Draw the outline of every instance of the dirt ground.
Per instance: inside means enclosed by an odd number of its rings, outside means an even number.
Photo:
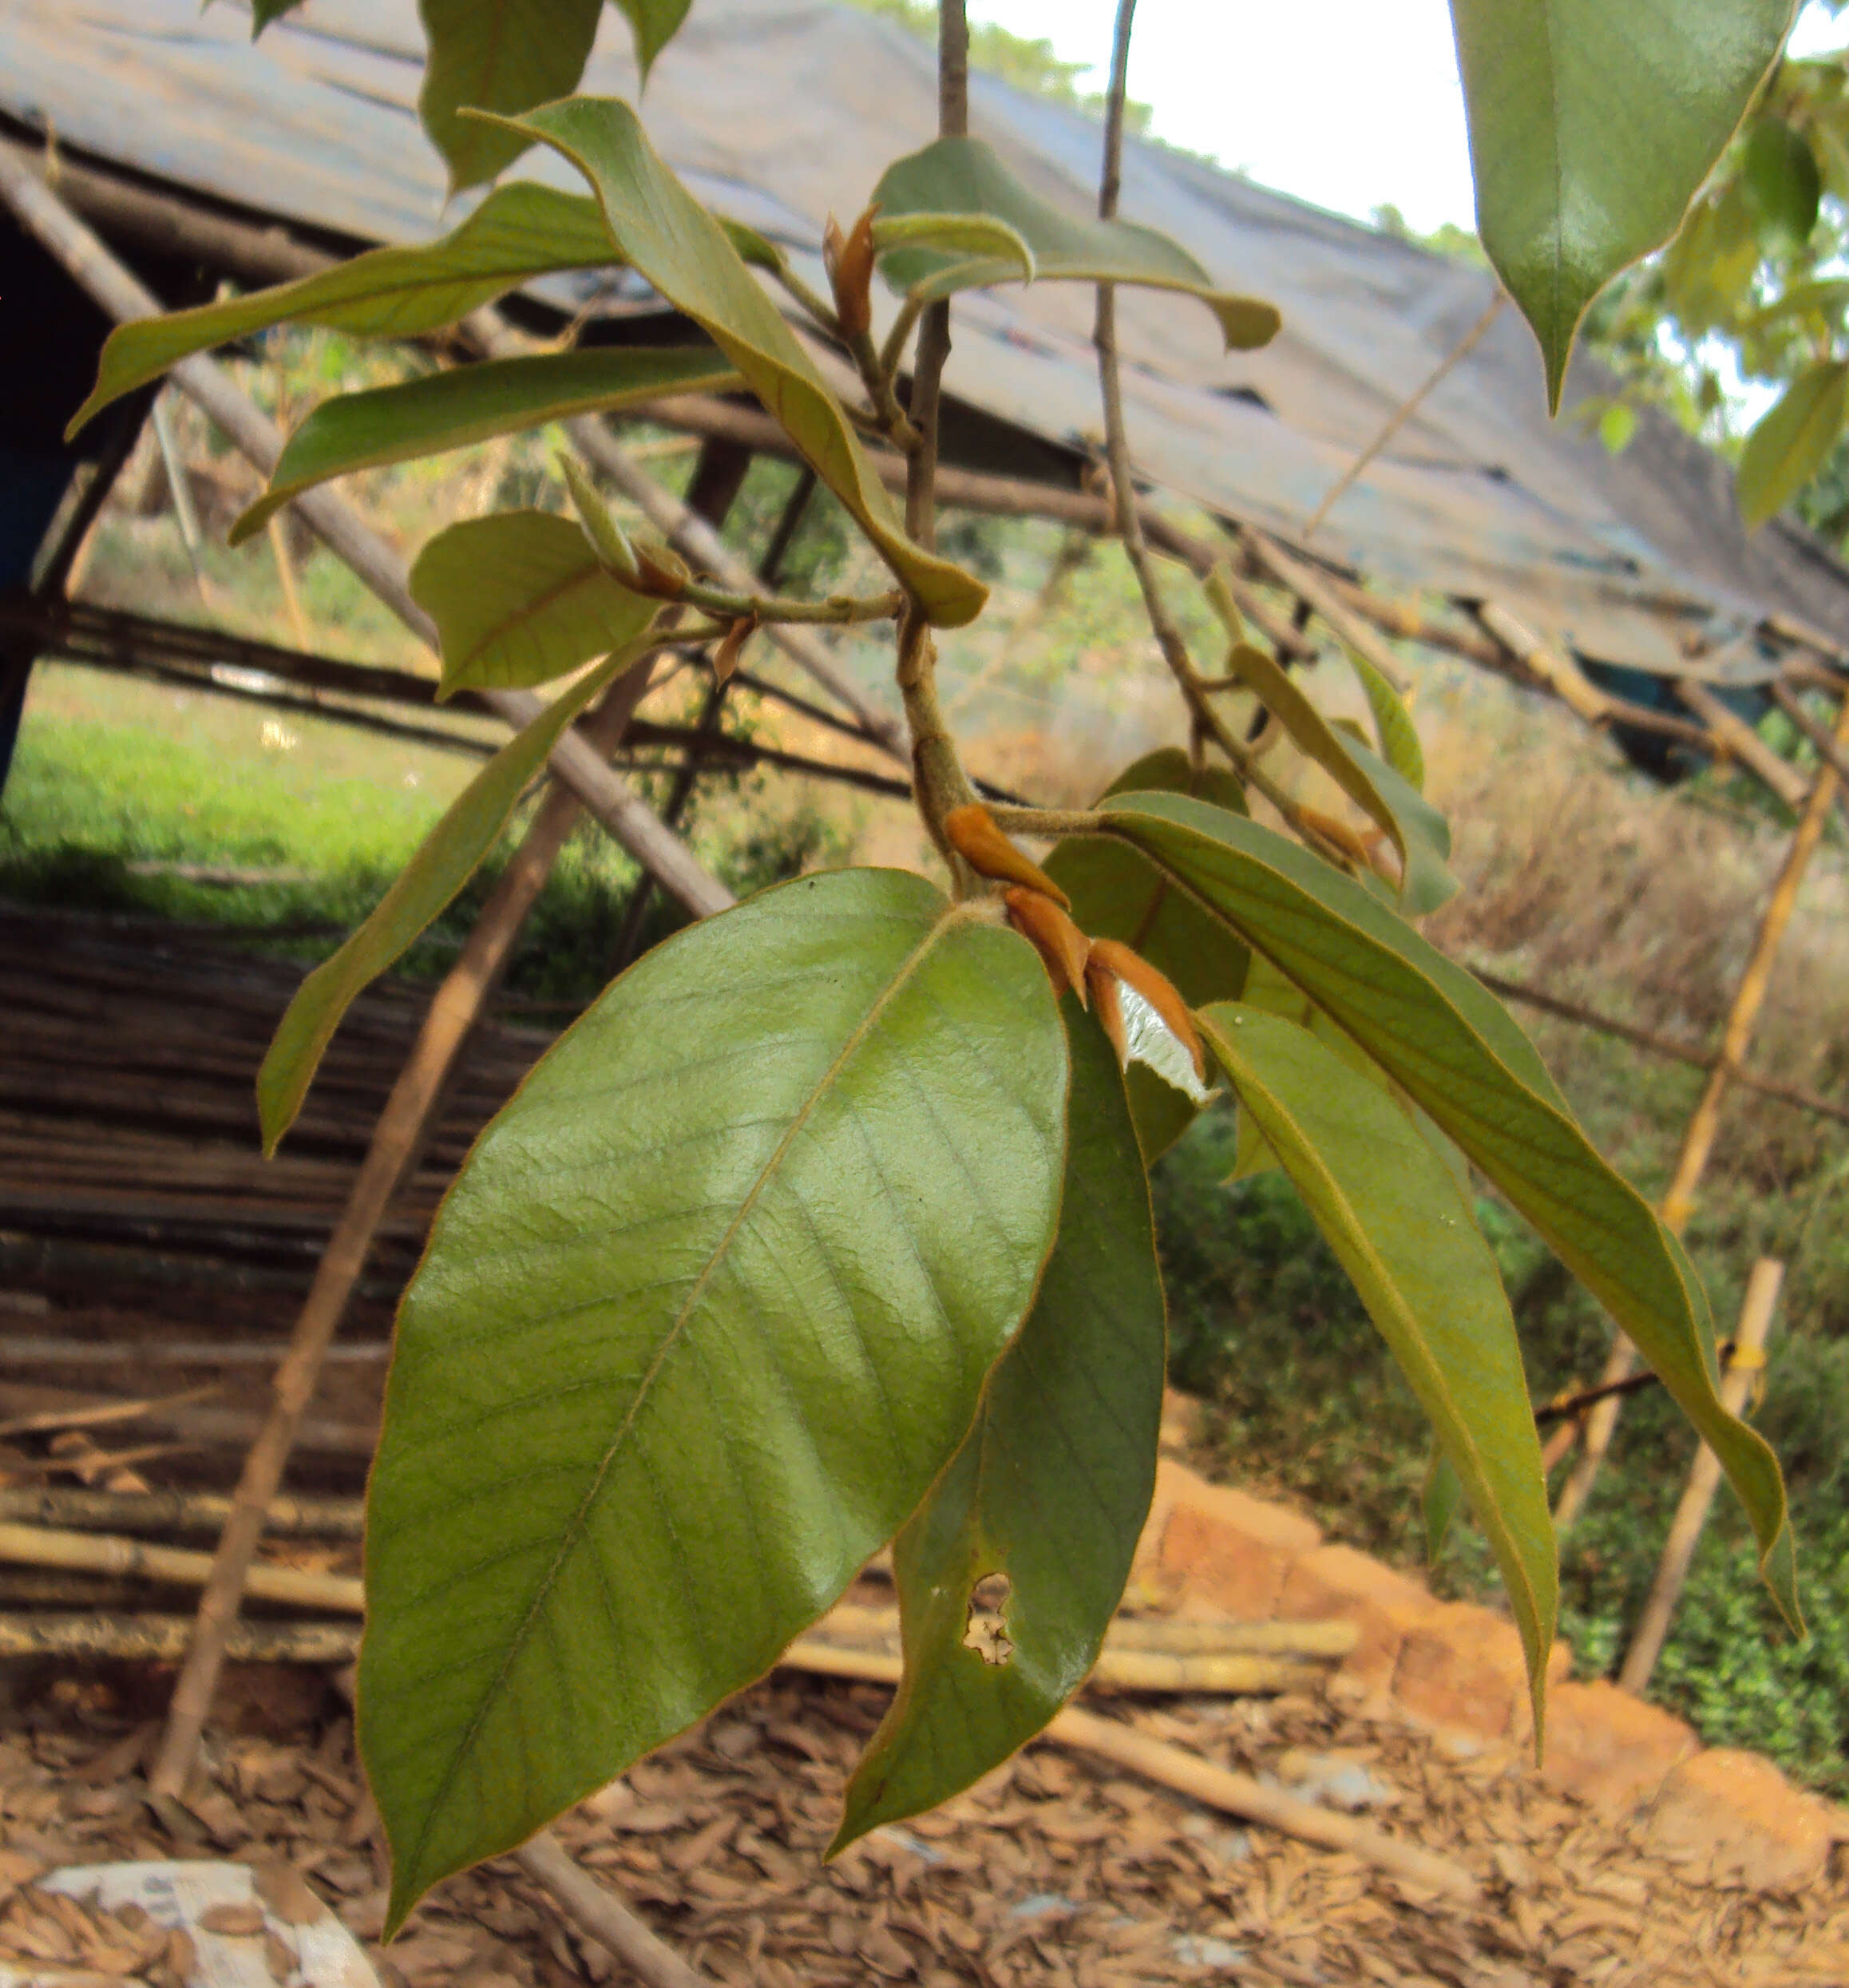
[[[1465,1863],[1485,1887],[1476,1909],[1419,1894],[1360,1863],[1252,1829],[1048,1744],[1035,1747],[944,1810],[871,1837],[831,1866],[822,1863],[845,1775],[884,1705],[881,1689],[781,1674],[736,1700],[564,1820],[560,1833],[585,1865],[617,1887],[693,1963],[723,1983],[818,1988],[914,1981],[933,1988],[1119,1988],[1172,1981],[1501,1988],[1766,1988],[1849,1982],[1849,1857],[1839,1849],[1827,1882],[1803,1899],[1772,1899],[1689,1884],[1629,1834],[1544,1791],[1507,1748],[1459,1759],[1403,1729],[1363,1721],[1311,1698],[1192,1701],[1114,1708],[1157,1735],[1343,1806]],[[499,1863],[441,1887],[389,1950],[378,1948],[386,1854],[355,1768],[346,1705],[316,1673],[239,1673],[192,1800],[198,1840],[169,1836],[141,1804],[137,1775],[156,1732],[148,1673],[39,1681],[0,1729],[0,1954],[49,1964],[47,1979],[133,1979],[123,1944],[31,1887],[42,1867],[115,1859],[212,1856],[288,1863],[363,1940],[390,1988],[548,1988],[628,1978],[598,1947],[580,1941],[524,1871]]]

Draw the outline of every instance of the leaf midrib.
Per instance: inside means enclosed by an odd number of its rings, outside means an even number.
[[[580,1543],[607,1476],[668,1356],[679,1340],[744,1222],[825,1096],[936,946],[955,925],[968,921],[971,914],[962,907],[949,906],[942,913],[884,988],[813,1087],[777,1146],[762,1166],[694,1284],[635,1390],[629,1408],[607,1446],[583,1499],[562,1532],[560,1544],[489,1684],[483,1689],[477,1712],[456,1744],[407,1863],[413,1870],[420,1867],[433,1830],[461,1768],[525,1645],[566,1562]]]

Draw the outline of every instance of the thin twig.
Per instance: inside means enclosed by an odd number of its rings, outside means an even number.
[[[699,1972],[664,1942],[605,1886],[582,1870],[552,1834],[544,1831],[515,1853],[516,1859],[543,1885],[572,1925],[611,1952],[650,1988],[715,1988],[711,1978]]]

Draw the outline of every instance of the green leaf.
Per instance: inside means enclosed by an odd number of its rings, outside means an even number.
[[[1422,1487],[1421,1503],[1425,1530],[1427,1563],[1435,1566],[1439,1560],[1451,1528],[1464,1495],[1463,1484],[1442,1443],[1435,1445]]]
[[[1849,279],[1836,278],[1812,280],[1796,284],[1750,315],[1745,321],[1747,329],[1759,330],[1792,317],[1813,314],[1833,327],[1839,323],[1845,307],[1849,305]]]
[[[1396,771],[1415,790],[1423,792],[1425,783],[1425,768],[1420,739],[1410,711],[1393,684],[1367,656],[1344,644],[1341,650],[1367,697],[1382,756]]]
[[[228,535],[231,545],[239,545],[261,530],[272,515],[302,491],[334,477],[440,453],[559,421],[647,403],[668,394],[731,391],[741,383],[734,368],[713,348],[663,348],[614,347],[487,362],[441,370],[402,384],[335,396],[323,402],[292,434],[263,495],[237,520]]]
[[[1132,849],[1099,838],[1074,837],[1053,849],[1043,867],[1071,898],[1075,921],[1089,937],[1113,938],[1130,946],[1169,978],[1190,1006],[1238,996],[1243,992],[1250,954],[1221,925],[1176,892]],[[1243,811],[1245,798],[1233,774],[1217,768],[1191,769],[1186,752],[1166,747],[1140,758],[1117,777],[1100,798],[1146,790],[1171,790]],[[1186,1130],[1198,1109],[1186,1096],[1140,1063],[1134,1063],[1127,1078],[1132,1112],[1147,1160],[1152,1164]]]
[[[410,572],[410,592],[438,624],[444,666],[440,697],[464,687],[531,687],[556,679],[635,636],[651,620],[658,604],[621,586],[604,568],[583,531],[570,520],[545,513],[524,511],[497,513],[450,526],[427,544]]]
[[[893,1547],[905,1665],[903,1682],[854,1773],[831,1855],[873,1828],[928,1808],[971,1784],[1043,1728],[1091,1670],[1122,1591],[1152,1491],[1165,1360],[1165,1316],[1146,1182],[1117,1059],[1101,1028],[1068,996],[1063,1004],[1073,1059],[1066,1175],[1059,1236],[1028,1319],[991,1375],[973,1429]],[[999,1574],[1010,1583],[1003,1626],[1012,1647],[1004,1662],[991,1662],[964,1642],[977,1582]]]
[[[1760,526],[1789,504],[1822,469],[1842,433],[1849,398],[1849,362],[1834,360],[1815,362],[1796,376],[1748,434],[1740,458],[1736,478],[1736,498],[1742,518],[1750,529]]]
[[[1336,731],[1276,659],[1253,644],[1235,642],[1229,653],[1228,667],[1277,718],[1300,750],[1321,768],[1388,835],[1400,854],[1403,867],[1402,901],[1408,912],[1416,916],[1435,909],[1455,893],[1457,885],[1443,865],[1450,849],[1449,829],[1443,818],[1405,779],[1367,748]]]
[[[616,3],[630,22],[634,34],[637,62],[642,85],[645,86],[655,59],[679,30],[690,10],[691,0],[616,0]]]
[[[1612,275],[1668,240],[1740,123],[1791,26],[1792,0],[1451,0],[1467,112],[1479,234],[1487,255],[1538,336],[1546,368],[1550,407],[1557,412],[1572,342],[1587,306]]]
[[[1274,305],[1218,288],[1208,271],[1176,243],[1156,231],[1125,221],[1066,214],[1040,198],[1016,176],[992,149],[980,140],[947,137],[896,161],[884,174],[873,197],[885,218],[914,214],[982,216],[1004,224],[1027,245],[1042,279],[1110,281],[1181,292],[1196,297],[1214,313],[1228,350],[1261,347],[1275,336],[1281,320]],[[905,246],[882,258],[882,274],[900,291],[924,289],[928,295],[1020,279],[1020,268],[1006,259]]]
[[[582,77],[602,14],[604,0],[418,0],[430,50],[418,109],[426,133],[449,168],[451,195],[494,178],[533,142],[532,135],[460,114],[465,109],[513,117],[571,93]]]
[[[493,756],[444,814],[370,916],[334,954],[303,980],[278,1027],[258,1075],[256,1089],[264,1150],[271,1155],[299,1112],[323,1055],[350,1005],[371,981],[389,968],[457,896],[498,840],[525,789],[568,725],[612,679],[647,654],[653,638],[639,637],[576,682]]]
[[[905,249],[933,251],[955,255],[959,259],[1007,262],[1013,266],[1012,273],[1021,281],[1031,283],[1038,272],[1033,251],[1016,228],[991,216],[977,214],[937,214],[921,212],[876,218],[871,232],[875,250],[881,255]]]
[[[1768,116],[1757,120],[1748,136],[1740,167],[1740,184],[1748,208],[1762,236],[1787,247],[1801,248],[1815,227],[1822,192],[1821,176],[1815,156],[1804,135],[1780,117]]]
[[[394,1853],[388,1930],[441,1877],[510,1847],[763,1673],[920,1504],[971,1428],[984,1380],[1027,1313],[1057,1226],[1063,1166],[1067,1045],[1043,967],[1029,944],[901,872],[860,869],[802,877],[676,934],[621,976],[542,1061],[481,1138],[446,1199],[398,1321],[381,1446],[370,1482],[359,1719],[362,1757]]]
[[[1626,402],[1615,400],[1604,410],[1597,425],[1600,442],[1609,455],[1621,455],[1633,440],[1637,426],[1637,410]]]
[[[1289,841],[1239,816],[1178,796],[1145,793],[1104,802],[1114,832],[1143,853],[1170,881],[1279,967],[1365,1050],[1507,1197],[1628,1333],[1722,1463],[1751,1519],[1760,1543],[1761,1570],[1789,1619],[1799,1620],[1786,1495],[1776,1459],[1763,1440],[1720,1404],[1712,1318],[1685,1255],[1644,1199],[1602,1159],[1581,1130],[1526,1035],[1487,992],[1365,890]]]
[[[593,201],[533,184],[518,182],[490,192],[473,214],[445,236],[426,245],[374,250],[307,277],[228,300],[121,325],[112,333],[103,350],[97,387],[66,430],[72,436],[104,406],[192,354],[287,323],[320,326],[354,335],[406,340],[442,328],[534,277],[555,271],[608,265],[616,257]]]
[[[1233,1086],[1299,1192],[1412,1388],[1466,1491],[1497,1555],[1527,1658],[1538,1736],[1544,1728],[1546,1676],[1558,1609],[1557,1550],[1538,1436],[1514,1321],[1493,1255],[1449,1171],[1392,1098],[1354,1072],[1305,1030],[1257,1009],[1226,1003],[1204,1009],[1197,1020]]]
[[[746,267],[721,224],[691,196],[651,147],[631,107],[615,99],[580,98],[548,106],[519,122],[519,129],[552,145],[583,172],[596,192],[619,255],[638,270],[664,299],[699,324],[722,347],[821,479],[844,504],[938,626],[961,626],[975,618],[987,599],[987,588],[963,569],[920,548],[907,538],[845,414],[813,361]]]
[[[252,0],[252,36],[253,41],[267,26],[303,4],[303,0]]]

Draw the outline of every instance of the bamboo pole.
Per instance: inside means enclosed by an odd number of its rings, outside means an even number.
[[[1104,1646],[1107,1653],[1221,1657],[1238,1655],[1340,1659],[1357,1648],[1360,1632],[1355,1624],[1340,1621],[1233,1622],[1219,1621],[1118,1616],[1108,1626]],[[897,1608],[841,1603],[818,1621],[814,1633],[841,1640],[898,1647],[901,1621]]]
[[[1151,1650],[1105,1649],[1086,1681],[1088,1689],[1160,1694],[1234,1696],[1316,1690],[1324,1681],[1324,1673],[1315,1665],[1251,1654],[1195,1655]],[[806,1634],[793,1642],[777,1661],[777,1666],[823,1676],[856,1678],[897,1685],[903,1676],[904,1660],[895,1638],[890,1643],[833,1640],[826,1633]]]
[[[632,788],[571,727],[551,750],[551,768],[624,847],[697,917],[727,909],[734,901],[730,892],[706,872],[680,840],[666,830]],[[160,314],[159,302],[9,148],[0,147],[0,198],[22,226],[111,316],[122,321]],[[434,624],[410,596],[407,569],[395,550],[331,489],[322,487],[301,493],[293,506],[329,547],[413,634],[434,649],[438,646]],[[282,435],[216,362],[202,354],[178,361],[168,375],[267,477],[282,453]],[[521,728],[542,713],[542,701],[529,691],[493,691],[482,693],[482,702],[510,725]]]
[[[1800,770],[1780,757],[1758,734],[1705,685],[1690,679],[1679,679],[1675,685],[1677,696],[1712,734],[1720,753],[1743,766],[1795,812],[1804,807],[1811,784]]]
[[[1669,1532],[1653,1585],[1633,1634],[1617,1680],[1621,1688],[1641,1696],[1647,1690],[1721,1477],[1721,1465],[1704,1442],[1699,1447]],[[1753,1265],[1735,1337],[1734,1350],[1720,1385],[1723,1405],[1736,1416],[1744,1410],[1764,1361],[1763,1349],[1780,1294],[1785,1265],[1776,1259],[1760,1258]]]
[[[1266,534],[1253,526],[1241,525],[1235,535],[1247,552],[1277,584],[1305,603],[1339,639],[1360,654],[1403,695],[1407,687],[1404,671],[1399,659],[1385,647],[1376,631],[1363,620],[1313,568],[1287,552]]]
[[[1703,1094],[1685,1131],[1674,1174],[1659,1209],[1665,1224],[1678,1237],[1685,1232],[1716,1142],[1721,1105],[1751,1044],[1777,956],[1795,909],[1799,892],[1839,790],[1836,774],[1828,765],[1820,767],[1765,907],[1752,956],[1736,989],[1720,1050]],[[1554,1512],[1557,1530],[1567,1531],[1585,1507],[1610,1444],[1620,1413],[1622,1396],[1613,1395],[1594,1408],[1586,1423],[1583,1451],[1562,1489]],[[1615,1337],[1600,1384],[1607,1387],[1625,1379],[1637,1366],[1637,1352],[1621,1331]],[[1849,695],[1839,706],[1832,738],[1838,746],[1849,745]]]
[[[246,1460],[199,1609],[197,1630],[175,1689],[148,1788],[156,1801],[178,1800],[191,1771],[268,1504],[276,1496],[298,1428],[318,1385],[322,1364],[392,1201],[415,1165],[444,1086],[505,969],[514,943],[580,814],[576,797],[555,782],[485,907],[458,959],[433,1000],[418,1036],[378,1119],[370,1144],[295,1326],[290,1350],[275,1372],[270,1409]],[[613,746],[648,686],[654,665],[651,657],[632,666],[605,692],[591,727],[600,745]]]
[[[0,1614],[0,1657],[111,1657],[168,1663],[180,1660],[187,1651],[194,1618],[176,1615],[36,1613]],[[351,1662],[358,1650],[359,1626],[346,1622],[237,1622],[232,1625],[224,1653],[229,1661],[322,1665]]]
[[[214,1560],[208,1553],[152,1544],[125,1537],[0,1521],[0,1562],[142,1578],[173,1586],[204,1588],[212,1574]],[[358,1578],[253,1562],[243,1573],[243,1592],[258,1599],[354,1614],[363,1614],[363,1586]]]
[[[1484,602],[1477,608],[1476,618],[1486,631],[1544,686],[1569,706],[1586,723],[1598,728],[1613,717],[1613,700],[1591,683],[1573,658],[1551,649],[1505,608],[1493,602]]]
[[[220,1532],[231,1514],[232,1499],[224,1495],[161,1489],[136,1493],[48,1488],[0,1488],[0,1520],[53,1527],[145,1532]],[[271,1534],[358,1539],[363,1529],[363,1503],[359,1499],[279,1495],[269,1503],[264,1515],[264,1530]]]

